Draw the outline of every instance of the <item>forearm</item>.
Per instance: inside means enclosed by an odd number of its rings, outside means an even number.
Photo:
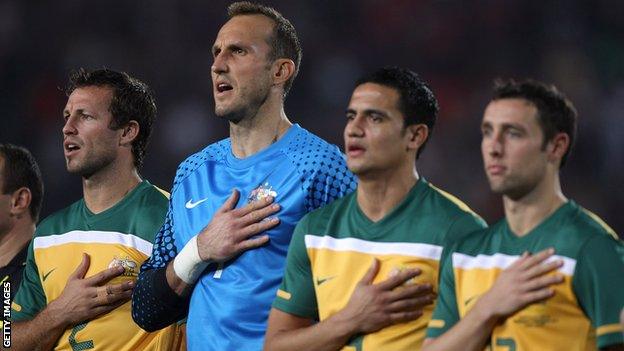
[[[147,331],[156,331],[182,319],[188,312],[188,308],[190,297],[190,287],[180,280],[181,284],[171,284],[169,281],[169,270],[175,275],[172,268],[172,261],[166,267],[148,270],[140,273],[132,298],[132,316],[135,322],[142,328]]]
[[[177,295],[182,298],[187,297],[190,293],[192,289],[192,285],[188,284],[184,281],[175,273],[174,266],[174,261],[171,261],[166,267],[166,281],[170,289]]]
[[[65,331],[67,326],[62,320],[58,318],[63,312],[56,312],[49,308],[46,308],[33,319],[29,321],[17,322],[12,325],[12,342],[11,349],[19,351],[40,351],[51,350]]]
[[[424,351],[437,351],[454,350],[477,351],[483,350],[489,339],[493,329],[496,324],[496,318],[492,317],[475,306],[468,314],[449,330],[442,335],[434,339],[426,339],[422,349]]]
[[[337,314],[321,322],[297,329],[292,329],[288,330],[284,329],[275,331],[274,333],[268,332],[266,337],[264,351],[270,351],[295,350],[300,351],[322,351],[339,350],[346,344],[352,336],[356,334],[352,321],[344,319],[338,312]]]

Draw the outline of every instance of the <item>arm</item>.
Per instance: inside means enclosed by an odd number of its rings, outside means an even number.
[[[469,313],[449,330],[439,337],[426,339],[422,351],[453,350],[482,350],[485,346],[493,329],[497,323],[532,303],[552,297],[554,292],[550,287],[563,281],[563,277],[559,274],[547,275],[562,266],[563,261],[557,260],[548,263],[544,261],[554,254],[554,249],[548,249],[533,255],[525,254],[501,273],[492,287],[476,303]]]
[[[376,258],[371,267],[356,287],[346,307],[325,320],[314,324],[312,319],[302,318],[273,308],[270,313],[267,332],[265,340],[265,350],[337,350],[346,345],[350,338],[356,335],[372,333],[388,326],[413,320],[421,316],[423,307],[433,302],[435,298],[431,291],[432,287],[428,284],[409,284],[408,281],[420,274],[420,270],[406,270],[377,284],[372,283],[379,270],[380,263]]]
[[[52,301],[32,320],[17,322],[13,325],[13,339],[12,347],[18,350],[49,350],[53,348],[59,338],[67,328],[106,313],[120,306],[129,300],[131,295],[134,284],[131,280],[119,284],[103,285],[114,277],[121,275],[124,271],[123,267],[116,266],[105,270],[89,278],[84,278],[90,264],[90,259],[87,254],[83,254],[83,260],[69,278],[64,290],[57,299]]]
[[[239,209],[235,208],[240,196],[238,191],[234,190],[231,196],[215,214],[208,225],[197,235],[190,240],[179,253],[165,247],[169,243],[173,243],[173,217],[171,204],[165,222],[157,235],[151,257],[141,268],[136,290],[133,296],[132,315],[135,322],[147,331],[154,331],[165,327],[181,319],[187,313],[192,287],[208,264],[224,262],[244,251],[264,245],[269,240],[267,234],[256,238],[252,237],[277,225],[280,221],[276,218],[265,219],[279,210],[279,205],[272,203],[274,199],[270,197],[260,201],[251,203]]]
[[[621,241],[612,239],[606,235],[597,235],[584,244],[579,255],[572,280],[572,286],[577,299],[583,311],[591,321],[596,333],[597,347],[602,350],[623,350],[624,330],[620,324],[620,313],[624,304],[624,296],[622,292],[624,285],[622,278],[624,274],[624,262],[617,250],[624,248]]]

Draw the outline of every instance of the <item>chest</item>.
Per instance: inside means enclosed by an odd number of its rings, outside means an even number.
[[[187,177],[177,186],[173,198],[173,214],[176,245],[181,248],[192,236],[197,234],[208,224],[215,214],[232,194],[233,189],[240,191],[240,198],[234,207],[241,208],[250,203],[271,196],[275,198],[274,202],[279,203],[281,210],[276,214],[280,220],[280,225],[276,228],[291,228],[287,236],[280,235],[281,230],[271,230],[267,232],[271,239],[279,244],[288,244],[292,228],[304,214],[304,202],[308,193],[302,186],[302,182],[298,173],[289,161],[283,160],[278,162],[262,163],[243,169],[234,169],[219,163],[206,163],[200,167]]]

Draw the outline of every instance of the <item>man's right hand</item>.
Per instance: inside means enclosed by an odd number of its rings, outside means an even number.
[[[338,313],[342,314],[341,319],[348,320],[353,326],[355,333],[371,333],[391,325],[414,320],[421,316],[423,308],[432,303],[435,299],[431,284],[416,284],[409,281],[422,273],[419,269],[411,269],[403,270],[381,282],[373,284],[373,281],[379,270],[380,262],[375,258],[372,265],[357,285],[346,307]]]
[[[74,272],[70,275],[65,287],[60,296],[51,302],[48,306],[49,315],[54,318],[61,318],[60,323],[66,327],[80,323],[106,313],[120,306],[130,300],[133,288],[135,283],[132,281],[127,281],[117,284],[110,284],[106,285],[110,280],[120,275],[124,272],[124,268],[120,266],[116,266],[102,271],[92,277],[84,278],[84,277],[90,266],[90,256],[83,252],[83,257],[81,262]]]
[[[551,286],[563,282],[563,276],[559,274],[550,274],[562,266],[564,262],[560,259],[546,262],[554,253],[554,249],[550,248],[533,255],[526,253],[501,273],[490,290],[477,301],[478,308],[486,313],[491,318],[504,318],[518,311],[528,305],[551,297],[555,294]]]
[[[264,245],[269,239],[267,234],[256,238],[252,237],[277,225],[280,221],[275,217],[267,218],[281,209],[278,204],[272,204],[274,199],[270,196],[258,201],[252,202],[239,209],[235,209],[240,197],[239,190],[234,190],[232,194],[215,214],[210,222],[197,236],[198,249],[200,258],[204,261],[223,262],[246,250]]]

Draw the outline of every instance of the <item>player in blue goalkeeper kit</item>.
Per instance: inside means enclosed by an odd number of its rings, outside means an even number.
[[[142,268],[133,297],[133,316],[136,322],[147,330],[159,329],[188,315],[187,340],[189,350],[261,350],[270,306],[282,277],[288,247],[294,227],[304,214],[352,191],[355,187],[355,181],[337,147],[329,144],[288,120],[284,111],[284,99],[299,68],[301,51],[294,27],[282,15],[267,7],[245,3],[234,3],[229,8],[229,20],[220,30],[213,46],[212,76],[216,115],[230,122],[230,138],[214,143],[185,160],[179,167],[174,181],[167,218],[156,239],[152,256]]]

